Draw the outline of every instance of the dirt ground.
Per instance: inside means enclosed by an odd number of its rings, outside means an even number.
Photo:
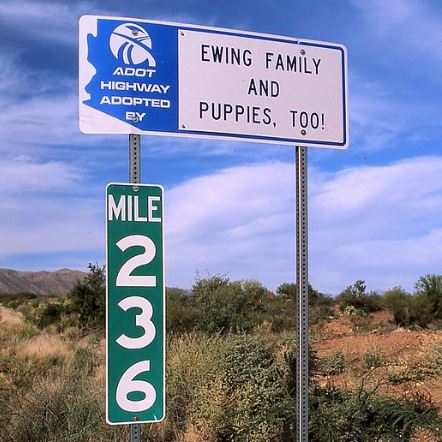
[[[345,386],[351,388],[363,384],[368,388],[375,385],[380,385],[380,391],[393,395],[424,395],[431,398],[432,402],[438,407],[442,415],[442,358],[437,359],[438,367],[433,360],[434,348],[442,353],[442,332],[438,331],[418,330],[410,330],[394,327],[391,322],[391,315],[385,311],[375,313],[368,321],[357,321],[353,318],[336,312],[334,317],[329,319],[312,343],[313,349],[319,358],[329,357],[339,351],[343,354],[347,368],[338,374],[318,376],[321,384],[331,383],[337,386]],[[400,382],[392,382],[392,377],[402,376]],[[366,361],[376,362],[372,367]],[[427,368],[432,360],[431,370]]]

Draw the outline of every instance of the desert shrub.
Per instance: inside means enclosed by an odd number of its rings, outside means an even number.
[[[50,325],[55,324],[60,325],[60,321],[62,316],[65,311],[64,304],[57,302],[49,302],[40,306],[40,308],[35,310],[35,314],[32,321],[35,325],[41,329],[48,327]]]
[[[418,295],[424,296],[430,306],[431,313],[433,319],[442,319],[442,275],[430,274],[420,277],[415,285]]]
[[[440,375],[442,375],[442,342],[439,341],[431,347],[430,348],[428,352],[428,359],[431,364],[437,368],[439,376]]]
[[[262,312],[260,312],[261,318],[260,320],[262,324],[270,324],[271,331],[279,333],[285,330],[293,331],[295,327],[295,304],[293,300],[279,296],[264,297],[262,306],[263,308]]]
[[[428,299],[426,295],[422,293],[416,293],[408,298],[408,308],[407,313],[405,319],[405,325],[408,326],[416,325],[420,327],[427,327],[433,318],[433,313],[431,304],[428,303]]]
[[[287,349],[284,353],[284,358],[287,370],[287,385],[290,393],[294,399],[295,395],[297,378],[296,373],[296,363],[297,359],[296,344],[296,336],[289,336],[283,344],[283,348]],[[311,383],[313,379],[312,376],[314,374],[319,370],[319,361],[317,357],[316,353],[309,344],[308,351],[308,360],[309,382]]]
[[[17,309],[20,305],[29,303],[29,301],[37,299],[42,297],[36,294],[27,292],[21,292],[17,293],[0,293],[0,304],[8,308]]]
[[[278,364],[273,354],[256,338],[249,336],[240,336],[232,338],[218,361],[219,366],[222,371],[222,383],[225,389],[227,396],[231,398],[231,405],[224,413],[224,425],[218,436],[218,440],[244,441],[285,440],[283,435],[287,433],[290,420],[292,416],[294,404],[287,391],[282,368]]]
[[[402,288],[396,287],[388,291],[384,295],[384,304],[391,310],[396,324],[402,326],[409,327],[413,326],[426,327],[432,322],[436,322],[442,319],[442,275],[431,274],[420,277],[415,285],[417,292],[411,295],[406,293]]]
[[[199,429],[200,434],[204,434],[206,441],[212,441],[216,432],[220,406],[224,406],[225,401],[222,389],[218,388],[220,377],[215,368],[214,362],[224,343],[219,336],[210,336],[200,333],[189,333],[172,337],[168,342],[168,362],[166,367],[168,380],[167,384],[168,426],[166,433],[166,440],[173,440],[174,436],[185,433],[189,426],[194,425]],[[204,422],[208,422],[209,426],[205,426]]]
[[[321,323],[332,315],[332,310],[331,305],[317,305],[309,307],[309,324],[314,325]]]
[[[195,329],[200,320],[201,312],[194,304],[190,294],[183,290],[178,288],[166,288],[166,301],[167,305],[166,312],[166,327],[169,333],[181,333],[188,332]]]
[[[349,286],[345,289],[336,297],[336,301],[338,304],[341,311],[344,312],[349,309],[362,315],[368,315],[368,314],[382,309],[383,305],[383,298],[375,292],[366,293],[365,281],[357,280],[353,285]]]
[[[375,347],[375,348],[371,349],[367,351],[362,354],[362,359],[363,367],[369,369],[375,368],[379,368],[385,366],[387,362],[385,358],[381,353],[379,349]]]
[[[332,314],[333,299],[330,297],[314,289],[312,285],[308,283],[309,323],[313,325],[319,324],[321,322]],[[279,331],[285,329],[293,329],[294,325],[294,318],[297,299],[297,288],[295,283],[282,283],[276,290],[279,299],[291,300],[294,304],[290,306],[290,310],[286,312],[284,310],[278,314],[282,314],[282,318],[275,320],[274,330]]]
[[[410,382],[422,381],[428,378],[437,378],[442,376],[442,342],[437,342],[428,348],[428,350],[418,359],[404,367],[399,371],[395,371],[388,374],[388,380],[391,384],[395,385]]]
[[[263,308],[262,297],[265,290],[258,290],[255,284],[251,285],[248,281],[240,281],[232,282],[225,276],[216,275],[212,277],[204,279],[198,279],[192,288],[194,306],[200,310],[200,320],[198,321],[197,328],[202,331],[210,333],[218,332],[225,333],[231,332],[236,333],[240,333],[252,330],[261,320]]]
[[[276,294],[283,297],[288,298],[295,300],[296,300],[297,291],[295,283],[282,283],[276,290]]]
[[[427,294],[423,292],[416,293],[412,295],[409,294],[399,287],[388,290],[384,295],[384,305],[392,312],[394,321],[398,326],[408,327],[416,325],[420,327],[426,327],[434,318],[434,307],[429,300]]]
[[[308,287],[309,306],[322,305],[327,305],[332,306],[333,302],[332,298],[316,290],[309,282]],[[283,283],[276,289],[276,293],[280,296],[291,299],[296,300],[297,294],[297,287],[295,283]]]
[[[60,378],[54,379],[42,379],[34,384],[33,388],[21,393],[22,397],[13,397],[9,405],[10,419],[7,423],[3,423],[1,437],[1,441],[21,441],[25,442],[48,441],[75,441],[100,440],[99,435],[102,418],[97,401],[87,390],[80,379],[69,378],[65,379]]]
[[[404,326],[408,321],[407,317],[409,305],[409,294],[405,290],[400,287],[395,287],[388,290],[383,295],[385,307],[392,313],[394,322],[398,325]]]
[[[169,352],[174,352],[168,365],[168,427],[163,440],[202,440],[206,442],[225,441],[257,441],[271,440],[286,441],[291,440],[286,435],[287,426],[293,421],[293,401],[287,389],[285,369],[266,345],[259,338],[248,335],[227,335],[211,336],[193,333],[174,338],[169,344]],[[199,438],[192,438],[191,434],[197,434]]]
[[[84,330],[97,329],[103,330],[105,326],[105,306],[106,298],[105,275],[104,268],[93,264],[89,264],[89,274],[83,279],[78,281],[68,294],[68,299],[70,302],[68,311],[76,318],[77,325]]]
[[[315,387],[310,397],[310,442],[329,442],[333,441],[346,442],[364,442],[368,441],[379,442],[406,442],[411,441],[414,434],[419,428],[425,428],[429,430],[437,437],[439,433],[440,420],[437,409],[427,397],[421,396],[397,399],[376,394],[373,390],[368,391],[362,388],[352,391],[344,389]]]
[[[328,356],[323,358],[320,358],[318,362],[318,369],[321,374],[328,375],[334,375],[342,373],[346,370],[347,366],[347,362],[345,357],[341,350],[336,350]]]

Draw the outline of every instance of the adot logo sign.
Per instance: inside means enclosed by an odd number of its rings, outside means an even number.
[[[176,45],[163,45],[162,41],[176,40],[176,30],[153,23],[139,23],[130,19],[99,19],[89,16],[83,16],[80,20],[80,39],[87,44],[80,48],[80,57],[85,63],[80,62],[80,129],[86,133],[94,132],[98,121],[100,126],[99,133],[135,133],[145,130],[169,131],[171,121],[177,124],[178,118],[178,98]]]
[[[150,51],[152,48],[152,39],[144,28],[134,23],[125,23],[125,24],[117,26],[112,33],[109,42],[112,53],[118,59],[122,61],[127,65],[137,65],[146,61],[149,67],[156,67],[156,62]]]

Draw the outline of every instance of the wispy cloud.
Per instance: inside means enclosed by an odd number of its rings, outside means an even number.
[[[374,51],[371,55],[375,63],[381,61],[388,70],[388,66],[396,72],[397,77],[402,76],[400,84],[410,76],[414,79],[414,83],[421,81],[430,81],[441,87],[440,65],[442,58],[441,42],[442,38],[442,29],[440,25],[442,18],[439,2],[431,2],[424,0],[374,0],[370,1],[356,0],[348,0],[361,12],[366,24],[366,30],[362,34]]]
[[[46,196],[37,196],[31,192],[27,194],[23,192],[20,199],[8,197],[2,200],[0,206],[0,211],[7,215],[7,219],[0,220],[0,229],[2,233],[0,240],[0,257],[18,254],[42,254],[52,252],[80,251],[85,252],[97,249],[104,249],[104,235],[103,228],[104,222],[99,222],[105,217],[95,201],[84,199],[80,200],[70,197],[58,200],[48,191]]]
[[[442,52],[440,48],[440,44],[442,37],[442,30],[440,24],[440,12],[433,7],[437,2],[433,4],[424,0],[373,0],[368,2],[361,0],[350,0],[352,4],[361,10],[369,23],[371,32],[377,34],[379,49],[386,45],[395,45],[400,49],[412,49],[416,52],[425,54],[430,57],[420,61],[429,62],[442,59]],[[417,59],[411,55],[410,59]]]
[[[320,290],[336,293],[357,279],[365,279],[370,288],[383,289],[399,284],[409,289],[421,274],[440,271],[439,264],[442,260],[442,183],[440,179],[442,156],[414,158],[376,167],[354,167],[331,173],[311,168],[309,180],[310,280]],[[166,231],[167,281],[169,285],[190,287],[197,272],[227,273],[234,279],[255,278],[274,290],[282,282],[294,280],[294,165],[281,162],[268,162],[228,168],[189,180],[166,191]],[[104,250],[103,207],[90,197],[77,195],[75,189],[85,185],[84,176],[71,166],[57,162],[34,164],[28,157],[0,161],[0,170],[6,195],[0,203],[0,211],[6,215],[0,221],[1,238],[0,245],[2,258],[12,254]]]
[[[431,157],[398,162],[381,167],[368,167],[345,169],[333,175],[312,169],[310,176],[310,280],[321,290],[336,293],[357,279],[365,279],[371,288],[385,289],[399,283],[410,289],[420,274],[437,271],[434,256],[442,253],[441,235],[442,191],[439,171],[442,166],[442,157]],[[169,273],[172,283],[190,286],[196,270],[229,273],[234,277],[249,277],[258,279],[274,289],[281,282],[294,279],[294,241],[293,166],[285,163],[265,163],[257,165],[229,168],[214,174],[191,180],[171,190],[168,195],[168,251]]]
[[[91,9],[91,4],[87,2],[46,2],[31,0],[3,0],[0,4],[0,22],[5,26],[30,39],[32,38],[35,44],[36,40],[55,41],[60,41],[71,44],[77,43],[73,38],[72,32],[77,28],[79,16],[86,11]]]
[[[313,186],[311,197],[311,220],[312,272],[322,284],[325,280],[330,291],[337,291],[351,275],[355,278],[365,279],[375,288],[384,289],[400,283],[409,289],[422,273],[439,272],[438,263],[442,262],[442,247],[440,231],[442,224],[442,183],[440,176],[442,157],[423,157],[406,160],[383,166],[345,169],[336,174],[320,178],[320,186]]]
[[[167,203],[169,272],[173,281],[190,286],[196,271],[218,273],[227,273],[236,278],[246,277],[263,279],[274,284],[277,280],[288,279],[290,272],[283,263],[288,255],[290,248],[290,228],[293,222],[293,201],[289,190],[293,187],[292,165],[276,162],[256,165],[228,168],[214,174],[193,179],[174,188],[168,194]]]
[[[43,163],[34,163],[30,157],[20,156],[8,160],[4,159],[0,160],[0,187],[7,195],[21,193],[45,192],[52,189],[58,191],[70,188],[82,180],[85,173],[72,166],[61,162],[54,161]]]

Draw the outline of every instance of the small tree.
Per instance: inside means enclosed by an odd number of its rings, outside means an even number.
[[[215,332],[246,332],[250,330],[259,323],[263,307],[262,303],[262,299],[267,291],[257,281],[239,281],[231,282],[226,276],[220,275],[216,275],[209,278],[203,279],[197,279],[192,290],[192,300],[195,306],[200,312],[200,318],[198,322],[197,327],[202,330],[210,333]]]
[[[420,277],[415,285],[418,294],[420,294],[426,297],[431,309],[432,314],[434,319],[442,319],[442,275],[428,274]]]
[[[309,282],[308,284],[308,288],[309,306],[322,305],[326,304],[330,305],[332,302],[331,298],[315,289]],[[296,300],[297,294],[297,285],[294,283],[283,283],[276,289],[276,293],[280,296],[290,299]]]
[[[393,314],[394,321],[397,325],[404,326],[409,326],[409,314],[410,296],[403,288],[399,287],[395,287],[388,290],[384,293],[384,304],[387,309]]]
[[[340,310],[344,312],[349,308],[359,314],[367,315],[372,312],[382,309],[383,304],[383,300],[381,296],[375,292],[366,293],[366,288],[365,281],[361,280],[357,280],[353,285],[349,286],[337,296],[336,300],[340,307]]]
[[[201,314],[199,310],[192,302],[192,298],[190,294],[185,291],[185,290],[173,287],[172,288],[166,287],[166,300],[167,304],[166,313],[166,328],[169,333],[185,333],[195,328],[199,321]]]
[[[68,294],[68,298],[70,301],[70,312],[76,315],[78,320],[79,326],[84,329],[104,329],[105,325],[105,272],[103,267],[91,263],[88,265],[89,273],[83,280],[79,280]]]

